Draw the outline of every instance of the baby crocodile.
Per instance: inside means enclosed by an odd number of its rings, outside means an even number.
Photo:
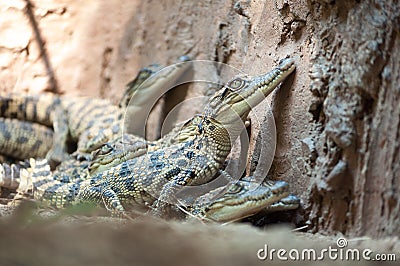
[[[0,117],[19,119],[26,122],[21,124],[26,128],[12,127],[13,123],[8,120],[2,120],[0,136],[1,146],[10,145],[14,147],[1,150],[5,152],[16,147],[25,152],[14,153],[16,151],[4,155],[13,156],[19,155],[16,159],[26,159],[32,157],[43,157],[42,150],[48,148],[49,143],[53,143],[52,147],[45,157],[56,164],[68,158],[67,153],[68,140],[77,143],[78,149],[78,154],[85,156],[105,143],[122,133],[124,126],[123,120],[126,112],[132,119],[134,124],[144,125],[146,117],[142,117],[140,111],[147,102],[151,102],[162,94],[166,87],[172,86],[176,81],[191,65],[187,56],[182,56],[179,63],[167,68],[154,64],[142,69],[134,80],[129,82],[118,107],[106,100],[87,97],[62,97],[52,94],[43,94],[36,96],[29,96],[13,95],[0,98]],[[54,139],[43,143],[43,133],[47,130],[35,124],[29,124],[28,121],[54,128]],[[9,136],[26,135],[29,125],[31,133],[27,141],[18,142],[15,136],[12,140]],[[27,156],[26,151],[32,150],[32,147],[40,148],[41,151],[31,153]],[[37,147],[39,140],[45,147]],[[124,123],[128,125],[132,123]],[[10,134],[3,133],[10,132]]]
[[[258,185],[251,177],[245,177],[241,179],[224,186],[212,190],[196,198],[194,202],[186,203],[182,206],[177,204],[177,212],[172,213],[171,218],[179,219],[186,218],[187,222],[195,219],[207,222],[220,222],[220,223],[237,221],[254,214],[262,210],[268,213],[297,209],[300,203],[300,199],[287,191],[289,187],[287,183],[283,181],[275,181],[267,180]],[[39,160],[31,159],[30,163],[33,168],[33,172],[37,179],[56,179],[65,182],[72,181],[77,182],[80,176],[75,174],[81,172],[87,165],[83,162],[75,161],[75,163],[69,165],[68,169],[58,169],[51,173],[50,167],[45,160]],[[27,187],[33,185],[29,183],[27,171],[20,174],[23,176],[21,185],[25,187],[20,189],[27,193]],[[18,170],[29,167],[25,164],[19,165]]]
[[[220,174],[225,160],[231,149],[231,143],[240,133],[241,124],[246,118],[252,107],[258,104],[295,69],[293,59],[285,59],[280,62],[279,66],[270,72],[253,78],[245,76],[237,77],[230,81],[211,98],[203,114],[195,116],[185,124],[179,132],[175,133],[174,141],[169,145],[124,161],[101,172],[86,180],[75,182],[66,183],[50,178],[40,178],[41,172],[33,172],[33,186],[39,198],[49,201],[52,205],[61,206],[84,201],[95,202],[106,207],[110,211],[121,213],[133,205],[147,206],[151,205],[162,212],[166,205],[179,203],[175,197],[180,190],[188,186],[206,183]]]
[[[272,212],[296,209],[300,203],[300,199],[294,195],[289,194],[288,185],[285,181],[278,181],[264,180],[261,184],[257,184],[248,176],[226,186],[217,188],[199,197],[191,204],[185,212],[190,216],[187,218],[196,218],[207,221],[220,222],[227,222],[236,221],[252,215],[262,210]]]

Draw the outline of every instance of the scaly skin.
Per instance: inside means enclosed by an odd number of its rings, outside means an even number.
[[[289,195],[287,182],[281,181],[265,181],[260,184],[256,183],[250,177],[246,177],[222,187],[217,188],[202,195],[196,198],[194,202],[179,207],[186,215],[186,220],[190,221],[194,219],[198,219],[207,222],[230,222],[237,221],[254,214],[261,210],[265,211],[269,213],[280,211],[290,210],[298,208],[300,202],[299,198],[293,195]],[[45,197],[49,192],[48,188],[57,183],[53,182],[44,182],[52,179],[64,182],[74,181],[76,184],[79,179],[83,180],[81,175],[76,176],[76,173],[80,173],[87,168],[87,164],[76,161],[72,164],[68,161],[69,166],[64,165],[64,169],[58,169],[51,173],[50,167],[45,160],[37,160],[31,159],[32,171],[31,175],[36,177],[36,182],[42,182],[41,186],[34,190],[36,197]],[[49,203],[62,208],[64,204],[56,205],[61,203],[60,198],[49,197],[55,201],[46,201]],[[32,186],[32,184],[27,184],[30,177],[21,175],[26,179],[22,181],[27,186]],[[27,164],[18,166],[22,168],[27,167]],[[28,171],[24,173],[27,175]]]
[[[9,118],[0,118],[0,148],[1,154],[16,159],[21,160],[32,157],[39,158],[44,158],[52,146],[54,132],[50,128],[41,125]]]
[[[128,84],[119,106],[112,105],[109,101],[84,97],[73,98],[69,97],[61,97],[50,94],[44,94],[37,96],[27,96],[13,95],[5,97],[0,97],[0,116],[38,123],[50,127],[54,127],[54,144],[46,157],[51,161],[57,163],[68,158],[67,151],[67,143],[69,139],[78,144],[78,154],[85,157],[92,151],[97,149],[106,142],[122,134],[124,127],[123,119],[126,111],[134,120],[134,124],[144,125],[146,117],[141,117],[140,109],[146,107],[146,102],[150,102],[162,94],[163,89],[171,85],[191,66],[183,61],[188,61],[188,57],[183,56],[180,63],[160,71],[161,67],[157,65],[152,65],[141,70],[135,79]],[[21,144],[21,150],[27,148]],[[128,102],[134,94],[133,101]],[[19,159],[27,159],[31,156]],[[125,127],[126,131],[131,129]],[[129,122],[125,125],[133,124]]]
[[[232,140],[234,140],[238,134],[243,129],[242,122],[246,119],[250,109],[256,105],[270,93],[287,75],[279,75],[280,69],[276,69],[266,75],[253,78],[247,77],[239,77],[232,80],[224,88],[216,93],[210,100],[205,112],[205,117],[209,117],[221,122],[229,133]],[[120,163],[124,160],[131,159],[146,151],[153,151],[160,148],[167,147],[172,144],[185,141],[191,138],[196,129],[196,124],[191,127],[175,127],[173,131],[160,140],[155,142],[148,142],[136,139],[131,142],[134,145],[130,145],[128,141],[122,141],[123,138],[129,138],[129,136],[123,136],[109,144],[107,148],[96,153],[89,166],[91,175],[101,172],[105,169],[116,165]],[[291,59],[287,59],[287,72],[284,74],[290,73],[295,69]],[[253,97],[245,97],[250,94]],[[258,90],[259,87],[264,90]],[[132,150],[136,152],[129,152]]]
[[[262,210],[266,210],[272,212],[295,209],[299,207],[300,199],[293,195],[289,195],[288,184],[283,181],[265,181],[259,185],[249,178],[244,178],[224,187],[220,187],[209,192],[197,198],[190,208],[186,212],[190,214],[188,218],[198,218],[205,221],[224,222],[236,221],[252,215]]]
[[[0,139],[1,153],[12,158],[22,160],[29,158],[46,158],[51,162],[57,163],[68,159],[67,150],[67,134],[71,131],[72,139],[79,143],[80,146],[89,145],[91,132],[99,132],[92,138],[99,138],[100,134],[102,139],[106,140],[106,136],[103,133],[108,125],[113,128],[114,119],[110,118],[118,109],[110,103],[101,99],[92,99],[80,97],[63,99],[63,104],[58,96],[50,94],[43,94],[36,96],[20,96],[15,95],[1,98],[0,104],[2,112],[2,116],[19,118],[17,119],[1,118],[0,129]],[[128,104],[129,96],[135,93],[143,82],[158,70],[159,66],[153,65],[146,68],[142,69],[134,80],[129,83],[121,100],[120,109],[127,107],[122,104]],[[69,120],[65,120],[67,113],[71,113]],[[56,133],[54,134],[50,127],[52,125]],[[101,118],[103,111],[106,117]],[[67,105],[63,113],[63,105]],[[98,119],[100,123],[95,123]],[[96,145],[94,140],[92,145]],[[56,114],[61,116],[55,117]],[[94,124],[98,126],[90,126]]]
[[[126,161],[145,154],[147,151],[154,150],[158,149],[160,147],[155,142],[151,142],[137,137],[137,136],[129,134],[123,134],[122,136],[117,138],[112,141],[105,144],[100,148],[95,151],[91,153],[92,156],[89,162],[89,169],[90,175],[94,175],[102,172],[125,161]]]
[[[254,78],[244,77],[238,77],[227,83],[225,87],[214,95],[202,115],[198,115],[189,120],[174,137],[174,142],[167,146],[144,154],[122,162],[82,182],[64,183],[48,178],[37,178],[33,175],[33,185],[36,190],[42,190],[40,198],[49,200],[53,204],[57,206],[85,201],[95,202],[104,206],[111,211],[120,213],[132,205],[150,206],[158,199],[155,205],[156,210],[163,210],[165,203],[177,204],[175,197],[176,193],[186,186],[206,183],[216,177],[221,171],[224,162],[231,149],[231,143],[240,133],[238,119],[243,123],[251,108],[259,103],[282,81],[295,69],[293,59],[284,59],[278,67],[269,73]]]
[[[125,133],[111,141],[104,144],[103,146],[92,153],[89,163],[89,169],[90,175],[94,175],[103,172],[103,171],[119,164],[130,159],[140,156],[148,152],[158,150],[183,141],[186,133],[188,138],[192,129],[183,125],[189,123],[186,122],[175,126],[169,133],[162,138],[156,141],[148,141],[135,135]]]

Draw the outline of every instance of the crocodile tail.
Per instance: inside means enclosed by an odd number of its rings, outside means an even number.
[[[49,150],[51,149],[53,142],[53,131],[48,127],[39,124],[17,120],[18,119],[0,118],[0,148],[1,154],[17,159],[22,160],[32,157],[39,158],[44,158]]]
[[[2,154],[18,159],[27,159],[33,157],[38,158],[42,158],[46,157],[54,167],[66,158],[68,147],[67,141],[69,136],[68,121],[68,116],[61,103],[59,96],[48,93],[32,96],[12,95],[4,97],[0,96],[0,117],[3,117],[0,121],[0,150]],[[54,128],[54,132],[50,128]]]
[[[60,98],[56,95],[48,93],[37,95],[18,95],[14,94],[7,96],[0,96],[0,117],[15,118],[21,120],[33,122],[42,124],[48,126],[52,126],[54,117],[54,110],[60,106],[61,106]]]

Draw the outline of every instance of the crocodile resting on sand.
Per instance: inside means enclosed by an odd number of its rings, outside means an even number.
[[[32,171],[32,181],[35,197],[44,200],[57,207],[84,202],[94,202],[115,213],[124,213],[133,206],[152,206],[157,215],[163,216],[167,206],[179,205],[179,200],[176,196],[181,190],[187,187],[207,183],[223,173],[223,164],[231,149],[231,144],[240,133],[243,123],[251,109],[258,104],[280,84],[295,68],[293,60],[289,58],[281,61],[278,67],[268,73],[255,77],[240,76],[235,78],[230,81],[210,99],[203,113],[195,116],[183,125],[166,144],[157,146],[147,150],[144,154],[140,152],[126,160],[110,161],[105,169],[83,180],[75,180],[71,182],[63,182],[43,175],[43,171]],[[260,186],[266,188],[260,198],[269,198],[264,202],[273,210],[275,206],[283,206],[277,203],[288,196],[287,189],[283,189],[283,182],[277,182],[271,185]],[[257,189],[250,192],[252,196],[246,198],[245,202],[249,202],[259,193]],[[211,210],[210,206],[217,206],[221,204],[204,206],[201,210]],[[194,208],[192,213],[205,213]],[[266,196],[265,190],[269,190],[270,196]],[[199,202],[194,206],[201,206]],[[239,184],[245,180],[234,183]],[[233,188],[238,186],[230,184]],[[226,220],[217,218],[214,220]]]
[[[167,218],[184,219],[188,221],[198,220],[206,222],[217,222],[221,223],[237,221],[254,214],[262,210],[268,213],[297,209],[300,204],[300,199],[296,196],[289,193],[289,186],[287,182],[281,181],[264,180],[260,185],[250,177],[244,177],[239,180],[230,182],[226,185],[207,192],[197,197],[191,202],[189,198],[187,202],[179,202]],[[66,162],[60,165],[56,171],[50,171],[50,167],[45,159],[41,160],[31,159],[29,164],[13,165],[15,169],[20,177],[12,183],[7,184],[6,187],[15,188],[26,195],[33,189],[37,199],[49,199],[53,202],[45,201],[52,206],[62,203],[55,197],[49,197],[49,190],[46,184],[50,185],[55,184],[52,182],[39,184],[45,180],[57,180],[63,182],[80,182],[89,176],[82,175],[88,166],[87,162],[72,160]],[[35,188],[31,180],[35,180]],[[135,208],[135,215],[139,210]]]

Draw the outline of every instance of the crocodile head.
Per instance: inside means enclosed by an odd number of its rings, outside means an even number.
[[[286,197],[290,197],[288,190],[288,183],[281,181],[264,181],[260,186],[255,186],[255,183],[249,180],[242,179],[225,187],[218,188],[196,199],[196,200],[189,212],[193,216],[201,219],[219,222],[235,221],[252,215],[263,209],[271,211],[280,210],[284,210],[287,202],[287,209],[297,208],[299,201],[297,197],[293,196],[285,201]],[[276,205],[280,207],[277,208],[273,207]]]
[[[288,58],[280,61],[278,67],[265,74],[253,77],[247,76],[237,76],[225,84],[222,89],[217,92],[210,100],[208,105],[206,106],[205,115],[212,117],[227,128],[228,130],[236,124],[238,120],[244,121],[251,109],[260,103],[267,96],[290,74],[295,70],[294,59]]]
[[[120,107],[125,107],[125,118],[127,118],[124,124],[124,131],[128,133],[144,137],[145,135],[145,125],[150,112],[159,98],[172,88],[176,87],[183,78],[185,73],[192,67],[191,59],[187,56],[181,56],[177,63],[171,65],[163,68],[157,65],[152,65],[142,70],[134,80],[128,84],[124,94],[120,102]]]
[[[120,101],[119,106],[121,108],[127,107],[129,103],[130,100],[133,96],[147,79],[148,79],[153,75],[162,69],[162,66],[157,64],[152,64],[144,68],[140,69],[136,77],[127,84],[125,88],[124,93]]]
[[[150,100],[157,99],[176,84],[173,84],[191,67],[190,58],[187,56],[180,56],[177,63],[176,63],[167,67],[163,67],[157,64],[152,64],[140,70],[135,78],[127,84],[123,95],[120,101],[119,106],[123,108],[132,105],[141,106],[149,102]],[[130,103],[131,97],[134,97],[132,102]]]

